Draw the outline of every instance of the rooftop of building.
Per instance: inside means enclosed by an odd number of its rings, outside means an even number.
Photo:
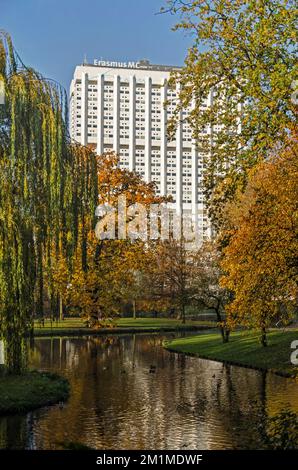
[[[120,68],[127,69],[134,69],[147,70],[162,71],[169,72],[175,70],[180,70],[181,68],[180,66],[157,64],[151,64],[149,60],[144,59],[137,61],[116,61],[110,60],[94,59],[93,63],[89,63],[85,60],[80,66],[95,67]]]

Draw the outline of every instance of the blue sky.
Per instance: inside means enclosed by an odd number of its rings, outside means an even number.
[[[161,7],[166,4],[166,0],[0,0],[0,29],[4,29],[11,34],[14,44],[24,63],[37,69],[47,77],[57,80],[68,90],[74,67],[83,62],[85,53],[90,63],[95,58],[119,60],[136,60],[145,58],[155,63],[182,65],[187,49],[190,44],[190,38],[180,31],[172,32],[171,28],[179,18],[169,14],[157,15]]]

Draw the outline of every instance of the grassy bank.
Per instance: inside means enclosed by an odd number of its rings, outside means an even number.
[[[18,376],[4,375],[0,376],[0,415],[29,411],[44,406],[54,404],[67,399],[69,392],[69,385],[67,380],[54,374],[42,373],[35,371],[31,371]]]
[[[171,331],[182,330],[197,330],[210,328],[216,324],[214,322],[206,321],[192,321],[188,320],[184,325],[181,321],[182,320],[162,318],[121,318],[115,321],[113,328],[90,329],[86,327],[81,319],[77,318],[68,318],[64,320],[56,322],[45,321],[44,326],[41,327],[39,323],[35,321],[35,329],[34,331],[36,336],[65,335],[103,334],[109,333],[146,332]]]
[[[297,371],[298,367],[291,364],[290,357],[292,352],[291,345],[292,341],[298,340],[298,329],[294,329],[289,331],[273,331],[268,334],[268,346],[264,348],[259,344],[259,337],[256,333],[250,332],[236,332],[232,334],[229,343],[223,344],[219,333],[210,333],[198,335],[187,338],[179,338],[165,343],[165,347],[171,351],[189,354],[203,358],[216,360],[222,362],[267,370],[271,370],[282,375],[294,375]]]

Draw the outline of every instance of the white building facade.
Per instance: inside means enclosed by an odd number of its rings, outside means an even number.
[[[72,139],[84,145],[88,145],[95,149],[99,155],[114,150],[120,157],[120,167],[137,172],[146,182],[155,182],[157,195],[171,196],[173,202],[168,205],[175,213],[191,215],[200,239],[208,239],[211,235],[210,223],[207,216],[203,192],[203,159],[197,150],[189,124],[185,120],[188,110],[182,111],[174,140],[167,139],[167,124],[174,111],[178,92],[168,86],[170,72],[178,67],[153,65],[146,61],[124,63],[100,61],[94,61],[94,65],[86,64],[76,67],[70,90],[70,132]],[[206,107],[212,98],[211,95],[206,101]]]

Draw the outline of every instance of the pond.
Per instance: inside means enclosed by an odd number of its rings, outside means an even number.
[[[17,449],[63,449],[68,442],[80,443],[98,449],[245,449],[262,447],[258,426],[264,413],[274,414],[287,404],[298,413],[298,385],[294,381],[271,374],[171,353],[162,348],[163,339],[172,338],[177,334],[128,334],[126,335],[95,336],[76,338],[36,338],[30,353],[31,366],[39,369],[57,372],[67,377],[71,384],[71,396],[67,403],[63,403],[25,414],[0,418],[0,448]]]

